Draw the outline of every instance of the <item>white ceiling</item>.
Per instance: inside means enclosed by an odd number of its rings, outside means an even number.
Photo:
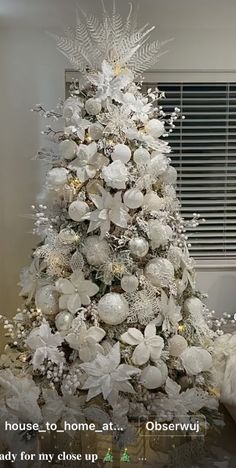
[[[236,29],[236,0],[133,0],[133,4],[139,6],[139,14],[140,22],[146,22],[157,25],[160,29],[176,30],[180,28],[201,29],[205,28],[212,29],[223,29],[227,28]],[[99,14],[101,0],[0,0],[0,21],[9,24],[44,29],[61,27],[62,24],[72,24],[75,16],[75,6],[78,5],[86,11],[95,14]],[[129,0],[116,0],[117,9],[122,15],[126,16],[129,8]],[[104,0],[107,6],[112,3],[112,0]]]

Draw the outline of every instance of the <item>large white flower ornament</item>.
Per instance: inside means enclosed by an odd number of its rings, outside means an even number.
[[[133,75],[131,71],[126,69],[121,70],[120,73],[114,69],[112,65],[105,60],[102,62],[101,73],[100,71],[95,74],[89,74],[88,77],[91,83],[97,87],[97,91],[95,96],[102,101],[105,101],[108,97],[118,102],[122,102],[123,97],[123,93],[120,91],[123,89],[129,84],[133,81]]]
[[[97,171],[101,169],[103,165],[108,164],[108,159],[102,154],[97,152],[97,146],[95,142],[88,145],[80,144],[78,149],[77,158],[70,163],[69,168],[76,171],[77,176],[81,182],[83,182],[91,178],[95,177]]]
[[[108,186],[117,189],[125,189],[126,187],[126,183],[128,179],[128,171],[124,163],[119,160],[117,160],[102,169],[102,176]]]
[[[63,353],[58,350],[58,347],[63,343],[63,338],[58,331],[54,334],[53,334],[50,326],[46,320],[44,320],[40,327],[35,328],[31,331],[26,340],[26,344],[34,353],[32,360],[33,368],[38,370],[43,363],[45,359],[50,360],[58,365],[64,361]]]
[[[119,227],[126,228],[129,219],[128,208],[124,204],[121,199],[121,192],[118,192],[113,196],[107,191],[101,187],[100,188],[101,196],[96,194],[92,195],[91,193],[90,197],[97,209],[90,212],[85,215],[82,219],[89,219],[90,223],[88,233],[100,228],[101,234],[102,239],[110,229],[111,222]]]
[[[69,344],[71,348],[79,351],[79,357],[83,362],[94,360],[98,352],[103,353],[103,349],[101,345],[99,345],[106,333],[102,328],[95,326],[88,328],[84,325],[82,325],[76,334],[72,328],[65,338],[65,339]]]
[[[156,325],[160,326],[162,323],[162,330],[165,331],[171,331],[172,329],[176,329],[178,325],[178,322],[182,319],[181,310],[181,306],[178,305],[175,301],[174,297],[171,294],[169,298],[163,290],[161,292],[161,298],[159,301],[159,307],[160,313],[158,317],[155,321]]]
[[[56,281],[56,287],[58,292],[62,294],[59,300],[59,306],[61,310],[68,309],[73,315],[80,309],[81,305],[89,305],[91,301],[90,297],[94,296],[99,291],[99,287],[94,283],[90,280],[85,280],[83,272],[81,270],[77,270],[72,273],[69,279],[61,278]]]
[[[140,366],[143,365],[151,359],[154,362],[159,360],[162,351],[164,347],[164,341],[162,337],[156,335],[156,328],[155,324],[151,323],[147,325],[144,331],[144,336],[138,329],[134,328],[129,328],[127,332],[121,335],[121,341],[128,344],[132,346],[136,346],[132,356],[132,362],[136,365]]]

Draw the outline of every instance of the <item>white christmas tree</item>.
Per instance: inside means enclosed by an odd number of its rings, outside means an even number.
[[[137,416],[145,418],[154,413],[163,421],[217,409],[217,400],[212,389],[214,338],[223,333],[210,327],[211,316],[203,304],[195,286],[194,262],[189,255],[186,228],[198,225],[197,216],[189,223],[182,218],[175,188],[177,175],[170,158],[171,151],[166,138],[182,112],[176,108],[171,115],[166,115],[159,103],[163,96],[156,87],[142,94],[140,74],[158,60],[161,46],[159,42],[147,42],[152,28],[137,28],[130,13],[125,23],[115,11],[110,17],[105,11],[102,22],[92,17],[83,18],[74,31],[67,29],[66,37],[56,38],[59,48],[81,74],[81,79],[72,84],[69,98],[54,111],[47,112],[43,105],[37,105],[35,111],[52,120],[64,119],[64,127],[61,132],[48,125],[44,133],[53,141],[51,149],[40,151],[39,156],[50,164],[40,206],[33,207],[35,216],[35,233],[41,237],[41,243],[34,251],[32,264],[22,272],[20,284],[25,303],[12,322],[5,320],[5,327],[10,338],[8,353],[1,361],[0,379],[2,404],[6,410],[20,420],[52,421],[97,419],[110,420],[124,428]],[[11,358],[10,349],[16,350],[16,358]]]

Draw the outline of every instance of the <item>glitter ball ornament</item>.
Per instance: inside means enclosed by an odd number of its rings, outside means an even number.
[[[101,320],[107,324],[112,325],[117,325],[122,323],[127,318],[129,311],[129,307],[128,303],[124,297],[120,294],[111,292],[104,295],[100,300],[97,307],[98,314]]]
[[[72,314],[71,314],[67,311],[62,311],[56,316],[55,321],[55,323],[57,330],[61,332],[65,332],[69,330],[71,326],[73,318]]]
[[[114,146],[114,149],[112,154],[111,157],[113,161],[119,160],[123,163],[125,164],[126,163],[130,160],[131,156],[131,151],[129,147],[127,145],[123,144],[118,144]]]
[[[92,115],[96,115],[99,114],[102,108],[100,100],[96,98],[89,98],[85,103],[85,108],[88,114]]]
[[[150,119],[145,126],[145,131],[150,135],[155,138],[159,138],[165,131],[164,125],[163,122],[157,119]]]
[[[134,162],[138,165],[143,165],[143,166],[147,165],[150,160],[150,154],[146,148],[140,147],[134,151],[133,158]]]
[[[78,238],[78,237],[74,230],[69,228],[63,228],[59,233],[59,238],[62,243],[65,244],[69,245],[74,243]]]
[[[184,350],[180,357],[183,366],[188,375],[192,376],[205,371],[208,371],[212,365],[212,357],[208,351],[202,348],[193,346]]]
[[[140,383],[147,389],[155,389],[160,387],[163,383],[163,377],[161,371],[161,370],[154,366],[146,366],[148,367],[144,368],[141,374],[140,379]]]
[[[175,357],[179,357],[182,352],[188,347],[188,344],[185,338],[179,335],[176,335],[171,338],[170,338],[168,343],[169,347],[169,351],[170,355]]]
[[[45,315],[53,315],[58,312],[59,307],[58,304],[58,294],[55,288],[50,285],[48,285],[39,289],[36,293],[35,300],[36,308],[41,310],[41,312]]]
[[[97,123],[93,123],[89,128],[89,135],[92,140],[98,140],[102,138],[103,136],[103,132],[104,128],[101,124]]]
[[[176,246],[170,246],[167,256],[168,260],[172,263],[175,269],[176,270],[178,270],[180,268],[183,255],[182,252],[181,248]]]
[[[123,198],[126,206],[131,209],[136,209],[142,206],[143,200],[143,195],[141,191],[137,189],[133,188],[126,191]]]
[[[163,173],[162,178],[163,182],[167,185],[172,185],[176,184],[177,178],[177,173],[176,169],[172,166],[169,166],[165,172]]]
[[[76,143],[74,141],[70,140],[63,140],[59,145],[59,150],[62,157],[67,160],[73,160],[76,155],[78,147]]]
[[[173,266],[167,259],[161,258],[156,258],[150,261],[149,261],[145,268],[144,272],[145,276],[151,283],[153,285],[157,287],[168,287],[174,280],[174,270]]]
[[[99,266],[107,262],[108,259],[111,252],[110,247],[107,241],[103,239],[102,238],[101,240],[99,236],[89,236],[85,241],[83,246],[82,251],[86,258],[89,265],[95,266]]]
[[[72,270],[72,271],[81,270],[83,269],[84,265],[84,259],[82,254],[78,251],[76,251],[72,256],[70,262],[70,266]]]
[[[162,200],[155,192],[151,191],[144,196],[143,203],[143,208],[144,210],[149,212],[154,211],[159,211],[163,206],[163,202]]]
[[[162,224],[160,221],[156,220],[149,220],[148,224],[149,232],[149,237],[151,240],[151,247],[154,249],[158,248],[161,246],[165,246],[172,237],[173,233],[172,229],[167,225]]]
[[[126,292],[131,293],[137,290],[139,282],[137,277],[133,275],[125,275],[121,280],[121,285],[122,289]]]
[[[161,154],[156,154],[155,156],[154,154],[148,166],[148,172],[156,177],[158,177],[163,174],[166,170],[168,166],[168,161],[165,155]]]
[[[89,211],[89,206],[85,202],[78,200],[76,200],[70,204],[68,212],[71,219],[75,221],[79,222],[84,215]]]
[[[145,257],[148,252],[149,248],[149,244],[147,240],[145,238],[141,237],[137,237],[130,240],[128,246],[130,251],[133,256],[140,258]]]
[[[59,188],[64,185],[67,181],[68,172],[69,171],[64,168],[52,168],[48,173],[46,178],[48,186],[55,188]]]

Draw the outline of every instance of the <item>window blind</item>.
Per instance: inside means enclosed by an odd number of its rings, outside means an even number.
[[[209,258],[230,257],[236,257],[236,118],[236,83],[193,82],[175,83],[161,83],[157,86],[166,96],[161,102],[164,111],[168,113],[172,112],[174,107],[179,107],[186,120],[178,119],[176,127],[169,136],[169,141],[172,148],[171,159],[174,166],[178,172],[178,180],[177,193],[182,205],[182,214],[188,220],[195,211],[207,220],[189,233],[189,241],[192,245],[190,251],[193,256]],[[145,83],[145,88],[153,87],[154,83]]]

